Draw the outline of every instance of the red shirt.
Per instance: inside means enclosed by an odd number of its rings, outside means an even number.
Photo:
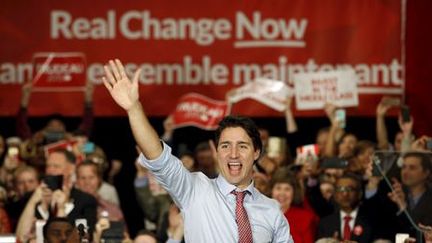
[[[290,228],[290,232],[292,236],[295,243],[315,243],[315,238],[318,222],[318,217],[314,214],[312,210],[299,207],[291,206],[284,214],[289,222]]]

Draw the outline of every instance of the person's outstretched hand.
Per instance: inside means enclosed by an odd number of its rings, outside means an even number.
[[[141,69],[139,69],[135,72],[132,82],[127,76],[123,64],[117,59],[114,61],[110,59],[109,64],[104,66],[106,77],[103,78],[103,82],[105,86],[109,91],[111,95],[117,104],[127,111],[135,105],[139,101],[138,82],[139,76]]]
[[[388,198],[389,196],[390,200],[397,204],[399,208],[399,210],[405,210],[406,206],[406,196],[402,188],[402,184],[397,180],[398,179],[392,178],[393,183],[392,188],[393,186],[393,191],[388,193]]]

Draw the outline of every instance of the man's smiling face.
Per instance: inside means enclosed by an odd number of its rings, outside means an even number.
[[[260,154],[260,150],[254,148],[253,142],[244,129],[240,127],[226,127],[221,133],[217,147],[217,158],[220,172],[225,179],[231,184],[235,185],[239,188],[244,189],[251,183],[253,170],[253,162],[258,159]]]

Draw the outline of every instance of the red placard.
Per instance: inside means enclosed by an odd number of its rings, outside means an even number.
[[[178,103],[175,111],[173,115],[174,127],[195,126],[204,129],[209,130],[213,130],[217,128],[219,123],[225,116],[229,114],[229,107],[225,101],[217,101],[201,95],[194,93],[190,93],[181,97]]]
[[[53,52],[49,53],[36,53],[33,58],[33,68],[34,72],[33,79],[33,91],[52,91],[56,92],[73,91],[83,91],[86,83],[86,76],[85,57],[83,53],[60,53]]]
[[[62,140],[57,142],[49,144],[44,146],[44,152],[46,157],[53,152],[60,149],[64,149],[70,151],[70,152],[74,152],[74,149],[78,142],[77,140]]]

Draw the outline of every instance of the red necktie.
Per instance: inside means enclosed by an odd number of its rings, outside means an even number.
[[[248,217],[247,213],[243,205],[244,198],[246,193],[245,191],[241,192],[232,191],[234,192],[232,192],[236,197],[236,221],[238,228],[239,239],[239,243],[253,243],[252,232],[250,223]]]
[[[352,217],[348,215],[344,217],[344,225],[343,240],[350,240],[351,236],[351,229],[349,223],[351,221]]]

